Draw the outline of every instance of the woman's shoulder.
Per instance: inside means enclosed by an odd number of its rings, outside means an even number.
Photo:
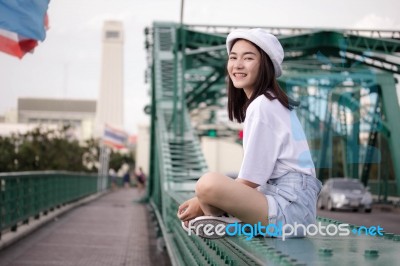
[[[290,121],[290,114],[291,116],[290,110],[285,107],[280,103],[278,99],[274,99],[270,100],[265,95],[261,95],[254,99],[253,101],[249,106],[246,112],[246,119],[253,120],[257,120],[257,121],[269,124],[271,126],[276,126],[286,124]]]
[[[268,116],[273,115],[285,113],[289,113],[290,111],[280,103],[278,99],[269,99],[264,95],[260,95],[249,105],[250,111],[255,112],[260,112]]]

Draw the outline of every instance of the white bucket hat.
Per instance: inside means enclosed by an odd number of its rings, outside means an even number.
[[[240,29],[232,31],[227,37],[226,41],[226,45],[228,54],[229,54],[232,47],[233,41],[237,39],[244,39],[249,41],[255,44],[263,50],[270,58],[273,64],[275,71],[275,76],[277,77],[281,76],[282,72],[282,67],[281,65],[283,61],[284,56],[284,52],[282,47],[278,39],[273,35],[260,28],[255,28],[253,29]]]

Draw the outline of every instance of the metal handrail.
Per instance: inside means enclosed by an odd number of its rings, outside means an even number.
[[[38,218],[42,215],[60,206],[98,192],[98,183],[99,179],[97,174],[80,173],[76,173],[64,171],[33,171],[31,172],[20,172],[0,173],[0,233],[8,230],[15,231],[20,223],[28,222],[30,218]]]

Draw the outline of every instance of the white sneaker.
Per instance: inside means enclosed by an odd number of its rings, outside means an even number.
[[[225,230],[226,226],[230,224],[238,223],[242,223],[242,221],[232,216],[227,217],[221,216],[200,216],[188,222],[190,226],[186,227],[183,221],[182,226],[184,230],[190,234],[194,234],[199,236],[203,238],[214,239],[221,238],[226,235]],[[217,225],[221,225],[222,223],[223,227],[217,227]],[[190,232],[189,228],[193,230]],[[213,225],[211,226],[206,226],[207,225]]]

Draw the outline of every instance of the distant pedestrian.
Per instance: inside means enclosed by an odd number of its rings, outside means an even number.
[[[117,176],[115,171],[112,167],[110,170],[109,168],[109,174],[111,186],[111,189],[114,190],[117,188],[117,182],[116,180]]]
[[[141,167],[139,167],[139,169],[135,175],[136,175],[137,182],[139,191],[141,191],[145,188],[146,182],[146,176],[143,171]]]
[[[123,183],[125,188],[129,188],[130,186],[130,172],[131,171],[127,170],[123,177]]]

